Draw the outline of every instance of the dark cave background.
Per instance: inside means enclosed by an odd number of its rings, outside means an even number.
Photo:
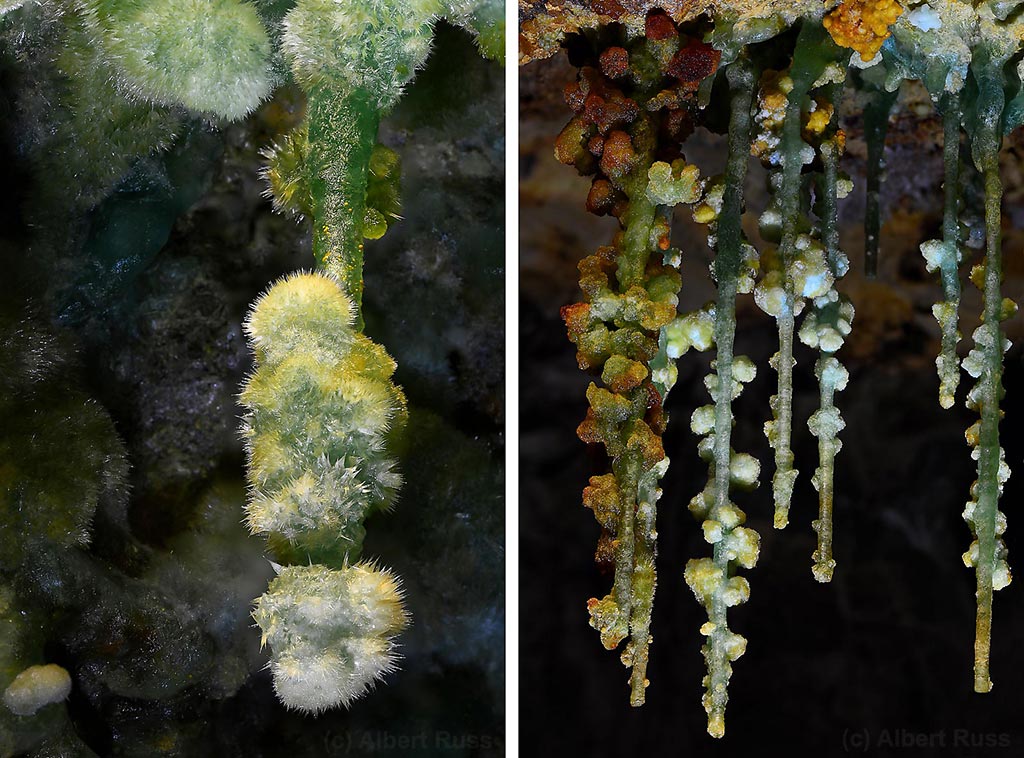
[[[836,464],[835,579],[822,586],[810,574],[818,496],[811,484],[818,448],[805,423],[818,404],[813,351],[798,344],[794,397],[794,449],[799,472],[788,528],[772,529],[771,453],[762,431],[776,377],[766,362],[778,347],[775,323],[740,296],[736,351],[754,358],[759,374],[735,404],[734,447],[762,461],[761,487],[735,498],[762,539],[761,560],[745,575],[752,585],[750,602],[730,611],[730,627],[749,639],[746,654],[734,664],[723,740],[707,736],[701,681],[705,671],[699,628],[707,616],[682,579],[686,560],[711,553],[686,504],[706,484],[707,466],[698,458],[688,419],[693,408],[709,402],[702,381],[713,353],[684,355],[666,407],[671,419],[664,444],[671,463],[658,509],[658,577],[646,705],[634,710],[628,703],[628,672],[588,625],[587,598],[606,595],[612,579],[599,573],[592,559],[600,528],[579,498],[589,476],[603,472],[602,454],[587,450],[574,433],[586,410],[585,389],[592,378],[579,371],[558,308],[578,299],[576,262],[612,238],[615,221],[590,215],[583,208],[589,181],[552,158],[553,140],[569,117],[560,92],[575,75],[563,54],[520,69],[520,425],[520,706],[523,746],[536,756],[666,755],[733,756],[773,752],[794,757],[845,755],[1024,756],[1019,694],[1024,684],[1024,588],[1020,579],[995,595],[991,662],[994,690],[986,695],[973,693],[974,575],[960,560],[972,537],[961,515],[976,470],[962,432],[978,417],[962,404],[971,379],[964,373],[954,409],[939,408],[934,363],[939,334],[929,307],[941,295],[937,279],[926,272],[916,244],[937,234],[941,220],[941,125],[920,88],[905,87],[891,123],[883,195],[882,261],[877,281],[863,278],[864,147],[856,102],[845,100],[841,118],[851,140],[841,166],[855,179],[854,193],[841,203],[843,247],[851,257],[851,271],[841,284],[857,308],[852,335],[838,356],[851,372],[849,387],[836,398],[847,425]],[[1017,506],[1024,492],[1024,353],[1016,343],[1005,360],[1002,439],[1013,474],[1002,497],[1011,569],[1023,559],[1024,527]],[[1024,292],[1019,134],[1013,134],[1004,147],[1004,294],[1017,300]],[[684,251],[681,308],[693,309],[714,297],[706,272],[710,258],[701,229],[678,209],[672,243]],[[706,176],[720,171],[725,159],[721,138],[699,133],[684,151]],[[978,292],[968,283],[963,290],[961,357],[966,353],[980,306]],[[745,226],[751,235],[764,200],[764,178],[752,161]],[[972,213],[978,178],[967,171],[963,192]],[[1019,315],[1003,325],[1017,344],[1024,333]]]

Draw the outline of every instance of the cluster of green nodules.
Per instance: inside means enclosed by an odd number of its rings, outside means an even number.
[[[388,448],[405,421],[405,398],[391,380],[396,365],[382,348],[354,329],[354,306],[337,281],[324,273],[295,274],[275,284],[256,304],[244,325],[256,355],[256,368],[239,398],[248,411],[242,425],[248,449],[250,494],[245,517],[251,531],[266,536],[278,560],[298,564],[284,568],[256,604],[254,615],[271,647],[275,689],[285,705],[313,712],[348,704],[391,668],[397,656],[392,638],[405,625],[397,581],[386,572],[358,563],[365,534],[364,521],[373,513],[390,507],[402,482]]]
[[[313,218],[313,200],[310,193],[311,183],[307,175],[309,146],[308,125],[304,123],[285,135],[263,152],[267,162],[263,172],[267,185],[266,194],[272,201],[276,211],[295,217]],[[385,145],[375,144],[369,157],[365,209],[362,224],[363,239],[380,239],[392,225],[401,219],[401,162],[399,154]]]

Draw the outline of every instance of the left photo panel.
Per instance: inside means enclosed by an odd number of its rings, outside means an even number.
[[[505,3],[488,0],[0,0],[0,150],[7,201],[0,205],[0,756],[141,757],[396,755],[500,756],[505,754]]]

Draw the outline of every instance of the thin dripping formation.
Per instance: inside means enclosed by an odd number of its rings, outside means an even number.
[[[666,141],[678,143],[693,129],[688,110],[698,83],[716,67],[718,57],[709,45],[681,37],[667,14],[651,14],[642,37],[621,41],[615,33],[581,65],[577,82],[566,89],[566,100],[575,115],[556,140],[556,157],[585,175],[595,175],[586,204],[591,213],[616,216],[621,227],[611,245],[584,259],[579,265],[584,301],[564,308],[562,313],[581,368],[600,371],[602,386],[592,383],[586,393],[591,406],[577,433],[584,442],[603,444],[610,461],[610,472],[592,478],[582,497],[603,528],[596,561],[614,570],[613,590],[603,598],[588,601],[591,622],[607,650],[627,641],[621,659],[630,670],[631,703],[644,703],[651,611],[655,589],[655,508],[661,492],[657,485],[668,464],[660,438],[666,421],[662,402],[675,381],[674,359],[691,346],[707,345],[706,334],[693,341],[676,316],[680,253],[669,244],[671,206],[697,200],[702,182],[678,150],[666,149]]]
[[[760,542],[731,495],[758,485],[760,462],[732,449],[733,401],[757,372],[749,358],[734,354],[737,298],[747,295],[778,324],[779,346],[770,363],[778,378],[765,431],[775,455],[772,482],[775,528],[787,527],[797,472],[793,452],[793,388],[795,340],[814,350],[819,405],[806,422],[817,442],[818,460],[811,482],[818,496],[812,575],[823,584],[838,570],[834,544],[835,480],[844,421],[837,398],[852,379],[839,354],[854,325],[854,305],[841,284],[851,265],[840,244],[839,207],[854,185],[841,168],[847,140],[838,112],[844,92],[853,91],[866,144],[865,273],[877,276],[882,220],[881,189],[886,132],[904,80],[921,80],[942,117],[944,182],[941,238],[921,244],[927,270],[938,274],[939,298],[933,309],[941,340],[936,362],[940,406],[952,407],[959,387],[961,232],[962,133],[985,186],[985,258],[968,277],[984,294],[982,321],[962,366],[976,381],[965,400],[980,418],[966,433],[979,473],[964,514],[975,538],[963,561],[977,573],[976,691],[988,692],[993,592],[1010,582],[998,500],[1010,472],[999,442],[1002,360],[1009,345],[999,325],[1017,309],[1001,292],[999,149],[1003,135],[1024,121],[1024,93],[1017,69],[1024,25],[1009,2],[848,0],[771,10],[734,3],[712,3],[699,14],[685,9],[608,10],[575,16],[564,28],[537,11],[523,15],[524,61],[550,54],[552,40],[581,27],[570,48],[580,74],[565,96],[575,115],[556,140],[555,157],[593,179],[586,208],[618,218],[620,229],[613,242],[579,264],[584,300],[561,311],[582,369],[601,374],[586,392],[591,406],[578,434],[584,442],[603,444],[611,470],[591,478],[583,499],[602,527],[596,561],[615,571],[611,593],[588,603],[592,624],[609,650],[626,641],[622,659],[631,670],[631,703],[643,704],[651,636],[658,481],[670,465],[660,439],[667,423],[664,402],[679,372],[676,363],[689,349],[717,351],[706,384],[712,403],[693,410],[690,424],[709,469],[708,485],[690,503],[712,555],[688,560],[683,577],[708,613],[703,650],[707,665],[704,701],[710,735],[723,736],[731,666],[745,651],[748,640],[728,627],[727,609],[747,600],[751,586],[735,571],[755,567]],[[688,204],[696,222],[707,225],[716,299],[693,312],[677,312],[680,253],[670,246],[671,207]],[[728,135],[725,175],[706,177],[683,157],[687,140],[697,125]],[[749,155],[760,159],[768,174],[768,202],[753,243],[743,233],[744,185]]]

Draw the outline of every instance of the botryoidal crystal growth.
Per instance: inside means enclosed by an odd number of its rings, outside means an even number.
[[[679,251],[669,247],[670,211],[675,204],[697,200],[702,184],[680,153],[658,150],[660,134],[666,131],[681,140],[692,126],[679,104],[694,97],[697,83],[717,65],[717,54],[702,42],[681,39],[668,16],[652,16],[649,34],[624,46],[610,45],[581,68],[578,82],[567,89],[566,98],[575,115],[557,139],[556,158],[594,177],[586,207],[596,214],[616,216],[621,227],[612,244],[580,262],[580,283],[586,299],[561,311],[581,368],[599,370],[603,388],[592,382],[587,392],[590,408],[577,433],[584,442],[602,443],[611,463],[610,472],[592,478],[582,497],[603,528],[597,551],[597,562],[615,568],[611,593],[588,603],[591,622],[608,650],[627,640],[621,659],[631,670],[631,703],[644,703],[651,613],[655,589],[655,508],[661,492],[657,485],[668,464],[660,438],[666,421],[662,402],[675,380],[674,359],[701,338],[686,341],[685,327],[673,327],[680,288]],[[676,90],[662,90],[658,85],[669,74],[680,80]]]
[[[818,464],[811,479],[819,501],[812,569],[815,580],[829,582],[838,566],[833,549],[834,480],[844,422],[836,397],[852,381],[839,353],[854,324],[854,305],[840,283],[851,264],[839,244],[838,207],[853,185],[840,168],[846,140],[837,111],[845,88],[861,91],[867,154],[865,269],[869,277],[878,271],[884,145],[889,115],[903,80],[920,79],[943,118],[945,181],[941,238],[920,245],[928,271],[939,274],[941,295],[933,310],[942,337],[937,366],[940,405],[951,407],[959,385],[961,242],[961,134],[985,187],[986,254],[968,276],[984,295],[982,321],[961,367],[977,381],[967,394],[967,405],[981,417],[966,433],[979,472],[963,515],[976,537],[963,559],[977,574],[976,691],[988,692],[992,594],[1010,581],[998,501],[1010,472],[999,439],[1002,362],[1009,345],[999,325],[1018,310],[1001,292],[1001,194],[998,156],[1003,135],[1024,121],[1021,23],[1015,2],[857,0],[780,4],[721,2],[663,7],[657,3],[605,4],[569,1],[520,9],[521,63],[551,55],[564,37],[579,31],[566,46],[579,73],[564,95],[574,116],[555,141],[555,158],[594,178],[587,200],[588,211],[615,216],[621,228],[611,245],[580,261],[582,301],[562,311],[581,368],[601,376],[587,391],[590,408],[577,433],[584,442],[604,445],[610,471],[592,477],[582,499],[603,528],[595,559],[615,571],[611,594],[588,602],[591,623],[609,650],[626,641],[621,660],[631,669],[631,704],[643,704],[655,584],[657,483],[670,465],[661,441],[667,422],[663,404],[678,375],[677,360],[690,349],[716,351],[706,384],[713,403],[693,410],[690,424],[709,467],[708,486],[689,503],[713,555],[688,560],[683,576],[708,614],[703,651],[707,664],[704,701],[711,735],[722,737],[732,664],[746,650],[747,640],[727,625],[727,609],[748,599],[751,585],[736,570],[755,567],[760,540],[731,496],[758,483],[760,463],[731,446],[732,402],[757,372],[749,358],[733,354],[736,298],[748,294],[778,325],[779,351],[771,360],[778,381],[765,430],[774,453],[774,527],[786,527],[797,470],[792,449],[794,344],[797,339],[815,351],[820,406],[808,418],[808,431],[817,438]],[[671,210],[677,204],[689,205],[695,221],[707,225],[717,299],[692,313],[677,313],[680,252],[671,246]],[[729,154],[724,176],[704,178],[682,153],[696,125],[727,134]],[[768,204],[758,220],[758,242],[746,239],[742,223],[747,160],[752,153],[768,173]]]
[[[348,705],[397,665],[396,635],[407,625],[398,579],[388,572],[359,561],[366,517],[391,505],[402,481],[391,453],[406,416],[404,395],[391,379],[396,367],[385,351],[361,333],[364,240],[380,238],[399,216],[400,166],[397,153],[375,142],[381,118],[394,106],[430,51],[434,20],[442,14],[473,31],[484,55],[502,50],[503,29],[490,2],[439,3],[433,0],[403,3],[392,0],[299,0],[282,21],[282,51],[307,99],[306,120],[265,153],[268,162],[264,174],[276,210],[310,219],[317,271],[283,279],[255,304],[246,326],[258,363],[240,398],[249,410],[242,430],[248,441],[250,493],[246,520],[252,532],[266,535],[274,556],[286,564],[256,603],[254,617],[270,647],[275,688],[284,705],[311,712]]]

